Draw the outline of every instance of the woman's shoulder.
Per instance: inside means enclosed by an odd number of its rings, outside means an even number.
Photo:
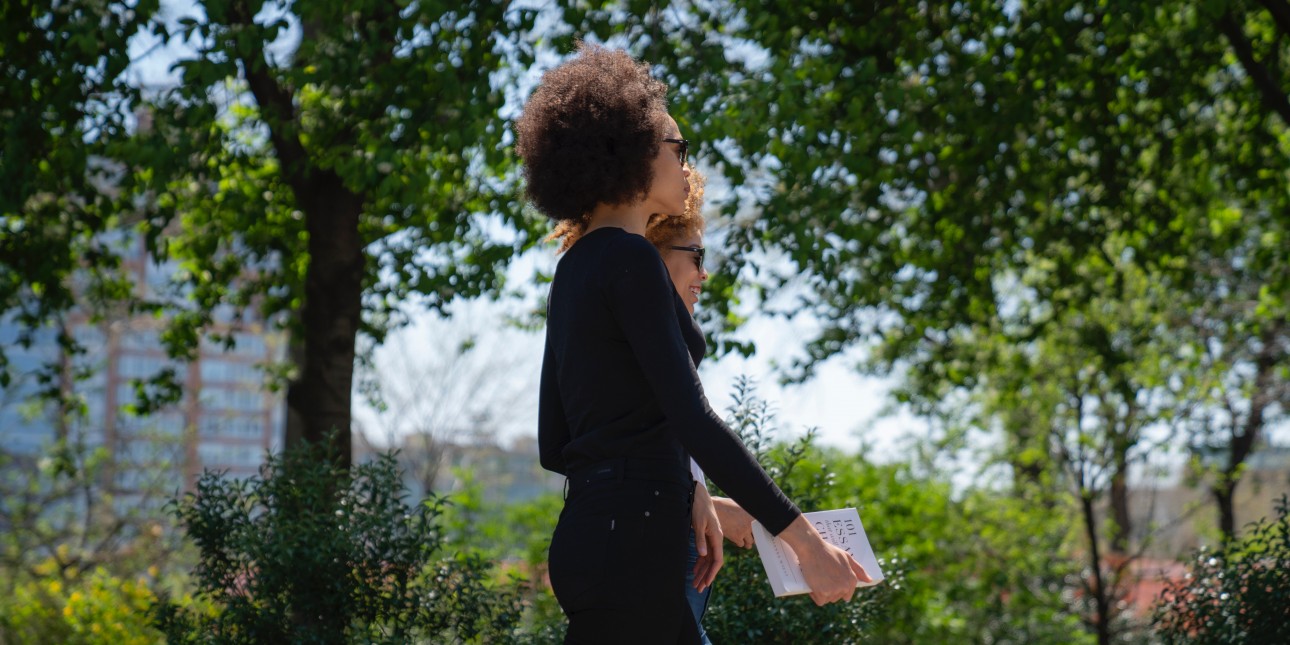
[[[606,227],[592,231],[584,236],[567,252],[567,256],[575,253],[601,264],[605,269],[627,271],[637,268],[652,268],[661,264],[661,257],[652,243],[642,236],[617,228]]]

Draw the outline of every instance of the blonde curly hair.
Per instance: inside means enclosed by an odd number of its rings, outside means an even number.
[[[684,211],[681,215],[653,214],[648,221],[645,237],[662,252],[675,241],[692,234],[702,234],[705,229],[702,207],[706,177],[696,169],[691,168],[687,180],[691,188],[686,199]],[[561,240],[557,253],[566,252],[585,233],[589,220],[585,217],[560,221],[544,241]]]

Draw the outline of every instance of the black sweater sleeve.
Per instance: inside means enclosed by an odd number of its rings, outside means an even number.
[[[773,534],[778,534],[796,519],[800,512],[761,468],[737,436],[710,408],[678,325],[672,297],[674,288],[658,253],[648,241],[638,236],[624,236],[613,248],[614,268],[606,278],[606,296],[615,317],[668,421],[678,440],[711,479]]]
[[[557,372],[557,363],[553,354],[552,345],[548,337],[545,347],[540,379],[539,394],[538,428],[539,442],[539,461],[544,469],[563,474],[567,473],[562,450],[570,442],[570,429],[564,407],[560,396]]]

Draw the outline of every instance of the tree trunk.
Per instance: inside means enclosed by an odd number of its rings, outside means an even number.
[[[284,400],[283,404],[285,409],[284,413],[283,448],[290,448],[303,444],[305,433],[305,418],[294,409],[289,400]],[[303,370],[306,355],[302,333],[303,325],[298,320],[292,327],[288,340],[287,353],[287,361],[299,370]],[[295,380],[288,385],[288,393],[299,379],[299,372]],[[294,312],[298,316],[300,312]]]
[[[250,91],[259,107],[284,178],[305,218],[309,255],[300,328],[303,334],[303,363],[297,363],[298,379],[287,387],[287,448],[298,437],[308,443],[323,443],[335,432],[329,447],[337,464],[346,468],[352,463],[351,402],[356,339],[361,316],[361,302],[364,272],[363,246],[358,227],[364,199],[346,188],[338,174],[320,167],[309,155],[303,141],[292,88],[278,82],[263,48],[242,50],[240,59]],[[233,2],[227,7],[229,24],[246,27],[253,24],[254,8],[245,2]]]
[[[1099,645],[1111,645],[1111,636],[1109,623],[1110,595],[1102,570],[1102,559],[1098,541],[1096,518],[1093,496],[1087,491],[1082,491],[1080,497],[1081,507],[1089,549],[1090,569],[1093,580],[1090,591],[1094,602],[1094,613],[1092,621]]]
[[[1253,391],[1250,396],[1250,410],[1242,424],[1234,419],[1230,430],[1228,463],[1211,489],[1218,506],[1220,527],[1225,543],[1236,537],[1236,522],[1234,506],[1234,494],[1240,479],[1241,467],[1252,453],[1265,419],[1265,409],[1277,398],[1273,395],[1275,370],[1283,357],[1276,338],[1282,331],[1282,325],[1268,324],[1261,334],[1262,348],[1255,358],[1256,371]]]
[[[1211,491],[1218,507],[1219,517],[1219,527],[1225,542],[1230,542],[1235,536],[1235,526],[1234,495],[1236,486],[1239,480],[1229,480],[1225,477],[1225,482],[1212,487]]]
[[[328,172],[314,173],[310,182],[312,190],[297,196],[306,218],[310,259],[306,273],[304,305],[302,311],[303,363],[298,365],[300,378],[288,387],[289,414],[298,415],[302,422],[302,440],[311,443],[321,443],[331,438],[332,455],[339,466],[348,467],[352,461],[351,408],[356,339],[360,322],[364,256],[358,225],[362,202],[357,196],[344,189],[339,178]]]
[[[1123,454],[1116,455],[1116,471],[1110,480],[1110,494],[1109,498],[1114,524],[1110,535],[1109,546],[1111,552],[1117,554],[1127,554],[1129,550],[1131,525],[1129,495],[1127,480],[1127,464]]]

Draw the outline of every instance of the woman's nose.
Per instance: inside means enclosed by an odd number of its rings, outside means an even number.
[[[705,281],[709,278],[709,274],[705,268],[701,267],[700,270],[700,277],[701,281]]]
[[[683,171],[683,176],[688,178],[691,174],[690,165],[687,163],[682,165]]]

